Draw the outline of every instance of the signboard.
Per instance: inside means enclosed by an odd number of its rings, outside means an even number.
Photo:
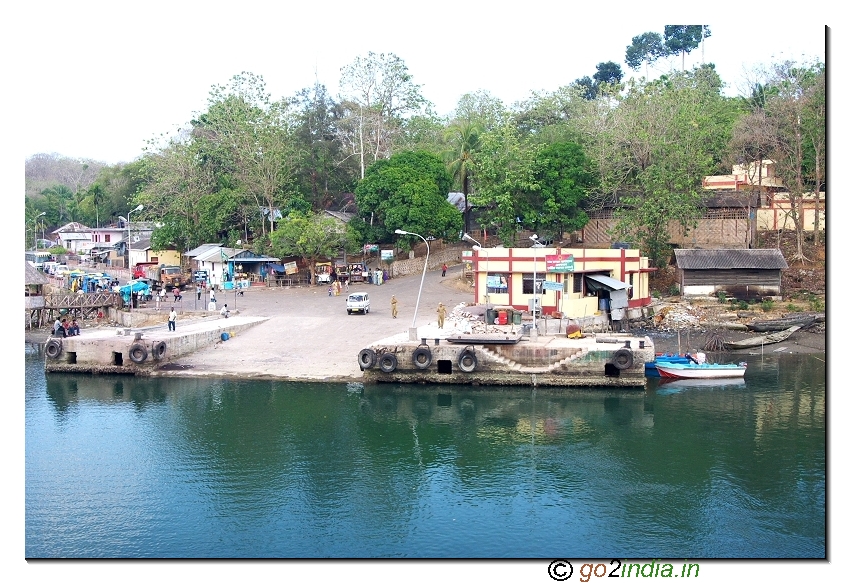
[[[379,248],[378,244],[364,244],[363,249],[363,253],[371,253],[376,252],[380,249]]]
[[[465,250],[463,251],[462,252],[462,262],[467,263],[471,264],[472,263],[473,253],[471,250]]]
[[[208,279],[208,274],[206,270],[198,270],[194,272],[194,279],[196,282],[207,281]]]
[[[543,281],[543,290],[549,290],[563,292],[564,286],[563,282],[559,282],[551,281],[545,280],[547,281]]]
[[[567,255],[549,255],[545,256],[546,264],[546,271],[549,273],[564,273],[573,272],[575,268],[574,265],[574,257],[571,253]]]
[[[394,257],[394,250],[392,249],[383,249],[385,250],[381,250],[381,260],[384,261],[389,261],[393,259]]]
[[[294,261],[284,263],[284,270],[287,275],[292,275],[298,273],[297,263]]]

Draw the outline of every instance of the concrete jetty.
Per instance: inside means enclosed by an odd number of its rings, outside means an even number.
[[[45,345],[45,371],[50,372],[64,372],[149,375],[155,370],[174,360],[219,343],[223,342],[269,319],[265,317],[234,316],[229,318],[205,318],[179,322],[176,331],[169,331],[165,325],[137,328],[112,328],[87,332],[83,335],[64,338],[49,338]]]

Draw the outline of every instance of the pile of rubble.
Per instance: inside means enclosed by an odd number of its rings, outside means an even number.
[[[663,307],[656,311],[652,319],[652,324],[657,330],[670,331],[685,329],[698,329],[702,327],[710,315],[704,309],[699,306],[688,304],[676,304]]]

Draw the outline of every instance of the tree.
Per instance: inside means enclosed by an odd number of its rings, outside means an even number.
[[[684,57],[699,46],[705,39],[711,36],[711,32],[708,25],[666,25],[664,32],[664,44],[667,55],[681,54],[682,58],[682,69],[684,72]]]
[[[340,84],[345,117],[340,124],[339,137],[351,152],[360,156],[361,180],[365,175],[367,154],[372,161],[392,156],[395,139],[400,129],[402,118],[418,111],[427,104],[420,92],[420,87],[414,83],[403,60],[391,53],[386,54],[369,52],[365,57],[358,56],[352,63],[342,68]]]
[[[602,62],[596,65],[597,71],[593,76],[593,78],[598,87],[600,84],[617,85],[622,81],[623,73],[620,65],[612,61]]]
[[[647,67],[661,57],[666,56],[666,52],[663,40],[660,34],[652,32],[647,32],[632,38],[632,44],[627,47],[625,55],[625,62],[632,70],[637,70],[643,65]],[[645,76],[648,77],[648,72],[645,72]]]
[[[315,265],[318,260],[336,256],[340,250],[346,247],[348,243],[347,230],[344,223],[323,213],[308,213],[294,212],[280,221],[278,229],[270,235],[272,252],[282,257],[295,256],[300,257],[306,262],[311,273],[316,273]],[[318,285],[314,277],[313,283]]]
[[[583,206],[587,193],[596,188],[597,181],[591,165],[580,146],[574,143],[556,143],[542,148],[537,154],[534,164],[534,177],[537,183],[536,195],[532,200],[529,211],[524,212],[524,224],[526,228],[550,233],[559,237],[564,234],[582,229],[589,220]]]
[[[473,162],[479,147],[480,128],[475,122],[460,120],[448,126],[445,131],[446,141],[450,149],[443,154],[449,173],[453,177],[455,185],[459,186],[464,196],[463,229],[466,234],[470,229],[469,205],[468,198],[470,191],[470,180],[472,176]]]
[[[447,197],[451,184],[451,179],[442,160],[433,153],[417,151],[395,153],[389,160],[378,160],[367,169],[366,176],[354,190],[360,215],[374,229],[373,233],[380,240],[388,240],[396,228],[418,233],[423,236],[432,236],[445,239],[456,239],[463,226],[462,216],[458,210],[448,202]]]
[[[820,187],[822,178],[825,119],[824,96],[822,87],[824,70],[820,63],[802,65],[788,60],[773,66],[770,83],[775,89],[765,101],[765,112],[772,126],[771,159],[775,162],[776,173],[783,181],[787,189],[789,199],[790,215],[795,227],[797,250],[794,260],[808,261],[803,252],[804,226],[801,215],[802,204],[806,193]]]

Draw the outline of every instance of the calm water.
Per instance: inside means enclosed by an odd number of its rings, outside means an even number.
[[[704,558],[719,557],[825,557],[825,367],[821,356],[750,357],[746,384],[703,387],[650,386],[647,392],[477,390],[461,387],[414,389],[409,387],[154,379],[44,374],[42,357],[29,344],[26,349],[26,557],[470,557],[554,558],[563,556]]]

